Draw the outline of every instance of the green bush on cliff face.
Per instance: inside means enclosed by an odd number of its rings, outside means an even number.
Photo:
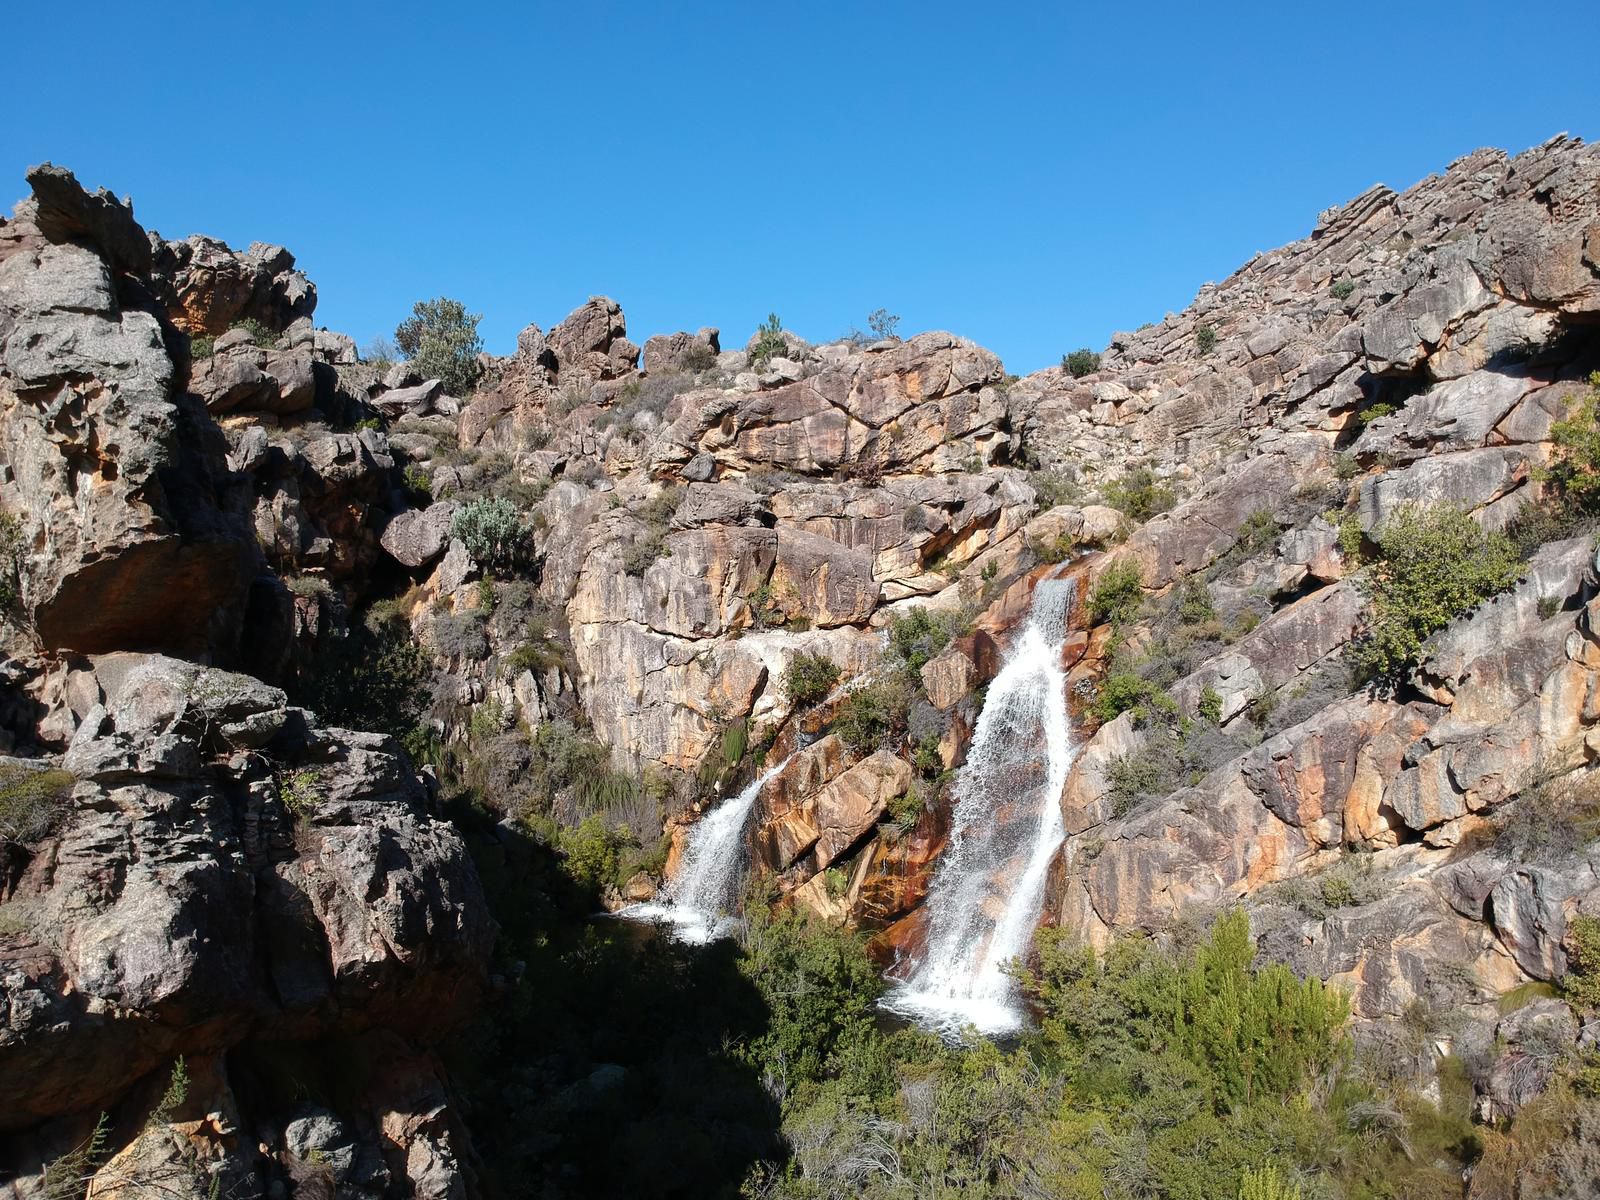
[[[1540,472],[1541,478],[1549,484],[1561,503],[1586,512],[1600,511],[1600,371],[1590,375],[1588,392],[1573,403],[1566,416],[1551,427],[1552,454],[1549,466]]]
[[[1423,642],[1435,632],[1515,582],[1522,569],[1514,546],[1504,534],[1485,531],[1460,509],[1442,504],[1429,507],[1403,505],[1371,535],[1378,554],[1363,584],[1368,595],[1366,627],[1353,655],[1358,668],[1388,687],[1399,683],[1421,659]]]
[[[821,701],[831,692],[841,673],[839,666],[827,655],[802,651],[792,659],[783,677],[783,687],[789,702],[797,708],[808,707]]]
[[[907,670],[916,673],[966,628],[966,615],[956,611],[934,611],[925,606],[920,606],[890,618],[889,645],[891,650],[904,664]]]
[[[1062,368],[1075,378],[1080,378],[1100,369],[1101,355],[1097,352],[1087,348],[1079,348],[1062,357]]]
[[[861,753],[869,753],[883,746],[897,742],[906,731],[914,688],[909,675],[895,670],[851,691],[839,705],[832,729],[851,749]]]
[[[462,302],[444,297],[415,303],[412,316],[400,323],[395,332],[395,342],[420,375],[441,380],[447,393],[460,397],[469,396],[480,374],[477,356],[484,347],[476,329],[482,314],[469,314]]]
[[[1586,1011],[1600,1010],[1600,919],[1590,916],[1576,916],[1569,922],[1566,939],[1568,954],[1568,970],[1561,980],[1562,994],[1575,1006]]]
[[[1152,470],[1147,466],[1139,466],[1128,470],[1118,478],[1107,483],[1102,489],[1102,496],[1106,504],[1121,511],[1135,521],[1142,522],[1160,513],[1168,511],[1177,504],[1177,496],[1170,488],[1160,483]]]
[[[1094,624],[1109,623],[1120,624],[1134,618],[1143,600],[1143,572],[1138,562],[1125,557],[1113,563],[1100,575],[1090,593],[1086,608]]]

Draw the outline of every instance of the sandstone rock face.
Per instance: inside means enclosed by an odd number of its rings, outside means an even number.
[[[135,647],[232,654],[238,641],[247,589],[260,557],[242,519],[219,504],[222,463],[215,429],[178,394],[159,314],[126,305],[119,297],[125,269],[146,265],[128,247],[145,237],[128,210],[105,196],[89,197],[63,172],[48,171],[38,177],[50,182],[0,230],[0,449],[8,467],[3,506],[20,519],[22,603],[45,646],[89,652]]]
[[[66,822],[2,896],[9,914],[25,916],[24,932],[0,936],[0,1012],[0,1131],[21,1130],[42,1120],[106,1105],[175,1054],[217,1054],[258,1039],[313,1037],[382,1025],[421,1039],[455,1021],[481,985],[493,930],[475,874],[458,834],[429,814],[424,793],[396,748],[381,736],[317,729],[276,690],[250,678],[154,656],[116,654],[96,661],[94,677],[104,699],[85,718],[65,759],[76,779]]]
[[[42,644],[8,640],[0,700],[7,751],[64,750],[71,810],[40,844],[0,854],[0,900],[28,932],[0,936],[0,1151],[37,1166],[104,1103],[135,1109],[177,1052],[193,1065],[198,1108],[173,1124],[182,1147],[123,1145],[94,1186],[179,1159],[214,1163],[226,1190],[253,1144],[327,1164],[340,1194],[464,1195],[472,1156],[430,1041],[478,992],[492,931],[461,841],[390,743],[321,727],[273,684],[367,615],[429,648],[428,731],[451,750],[510,747],[485,770],[495,794],[533,787],[531,731],[557,719],[591,730],[618,769],[662,785],[685,813],[752,775],[751,746],[777,766],[752,817],[755,858],[790,902],[871,931],[885,956],[913,949],[950,814],[939,770],[961,764],[990,681],[1040,579],[1077,581],[1061,654],[1079,745],[1060,800],[1068,836],[1051,872],[1045,918],[1096,945],[1137,929],[1161,935],[1219,906],[1247,905],[1260,952],[1347,989],[1361,1023],[1399,1022],[1416,1003],[1456,1007],[1507,1052],[1482,1072],[1480,1107],[1496,1118],[1526,1102],[1525,1046],[1576,1037],[1559,1004],[1503,1023],[1492,1002],[1518,984],[1562,978],[1573,915],[1600,911],[1600,854],[1517,834],[1555,787],[1585,785],[1600,750],[1600,589],[1588,538],[1551,542],[1528,561],[1522,581],[1431,637],[1416,671],[1389,691],[1353,687],[1347,666],[1366,622],[1369,537],[1404,504],[1449,501],[1499,529],[1542,492],[1552,426],[1588,388],[1600,302],[1600,154],[1560,139],[1515,158],[1480,151],[1403,194],[1377,188],[1323,217],[1307,239],[1254,259],[1166,321],[1114,338],[1095,373],[1009,377],[994,355],[948,333],[811,346],[793,334],[759,367],[709,329],[631,342],[620,306],[596,297],[548,331],[528,325],[509,359],[481,356],[482,387],[458,399],[405,363],[379,374],[344,336],[311,328],[314,292],[281,249],[150,239],[124,205],[47,168],[0,236],[0,505],[19,519],[22,603]],[[374,1066],[347,1104],[252,1112],[251,1062],[331,1037]],[[480,561],[450,532],[460,507],[484,496],[509,501],[519,523],[514,563]],[[877,678],[905,694],[880,742],[854,753],[833,727],[854,689]],[[1116,562],[1138,567],[1140,584],[1116,627],[1093,623],[1091,597]],[[1131,663],[1153,687],[1144,703],[1100,723],[1099,681]],[[831,660],[840,683],[798,708],[786,681],[802,654]],[[184,333],[214,336],[211,355],[187,361]],[[645,899],[661,882],[640,871],[622,890]]]
[[[166,306],[169,317],[176,326],[195,334],[221,335],[238,322],[252,319],[273,332],[282,331],[297,319],[309,317],[316,307],[316,288],[295,267],[294,256],[282,247],[255,242],[242,254],[211,238],[196,235],[180,242],[156,242],[153,268],[156,291]]]
[[[1412,1002],[1476,1006],[1521,983],[1559,978],[1569,917],[1596,904],[1591,848],[1517,849],[1517,814],[1559,802],[1550,787],[1584,788],[1595,752],[1597,645],[1588,613],[1597,575],[1591,540],[1555,541],[1537,550],[1517,584],[1434,635],[1413,678],[1394,696],[1355,690],[1343,681],[1350,645],[1361,636],[1366,600],[1360,565],[1345,558],[1351,532],[1373,532],[1403,504],[1450,502],[1497,529],[1536,497],[1552,424],[1586,388],[1596,347],[1584,329],[1600,292],[1600,271],[1581,248],[1600,210],[1600,153],[1561,138],[1515,159],[1480,151],[1401,196],[1381,188],[1326,216],[1310,239],[1257,258],[1159,326],[1116,337],[1096,376],[1081,381],[1047,370],[1012,387],[1013,415],[1034,455],[1093,483],[1143,461],[1177,504],[1134,529],[1116,553],[1139,563],[1147,607],[1122,636],[1133,650],[1173,654],[1175,627],[1209,648],[1183,658],[1167,690],[1192,723],[1217,721],[1200,768],[1150,794],[1115,791],[1116,770],[1184,752],[1163,726],[1124,715],[1093,732],[1075,760],[1062,801],[1069,833],[1051,903],[1057,922],[1098,944],[1129,928],[1162,929],[1196,906],[1247,902],[1262,950],[1349,989],[1361,1020],[1396,1020]],[[1170,616],[1180,588],[1199,578],[1218,614],[1188,626]],[[1485,1111],[1511,1112],[1524,1098],[1489,1080]],[[1046,537],[1077,541],[1077,523],[1048,514],[1035,522]],[[1073,676],[1092,688],[1097,634]],[[1457,976],[1474,981],[1460,996],[1437,991]],[[1195,340],[1203,325],[1218,335],[1209,354]]]

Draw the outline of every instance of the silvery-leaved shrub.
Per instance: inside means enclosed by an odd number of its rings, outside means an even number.
[[[499,497],[480,497],[469,502],[456,513],[451,524],[451,534],[462,542],[473,559],[483,566],[493,568],[508,568],[515,564],[527,535],[519,510],[510,500]]]

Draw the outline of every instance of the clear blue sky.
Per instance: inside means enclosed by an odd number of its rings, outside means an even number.
[[[944,327],[988,345],[1021,373],[1185,305],[1205,280],[1222,278],[1252,253],[1307,234],[1318,211],[1381,181],[1401,188],[1482,144],[1521,150],[1561,131],[1600,138],[1600,74],[1586,55],[1600,32],[1595,1],[1299,4],[831,3],[212,3],[17,4],[8,15],[7,118],[0,130],[0,198],[20,198],[25,166],[48,158],[135,200],[139,219],[171,238],[202,231],[240,246],[257,239],[287,244],[319,287],[318,321],[365,340],[390,331],[416,298],[450,294],[481,313],[488,348],[506,354],[527,321],[547,327],[593,293],[619,300],[633,337],[713,323],[736,346],[771,309],[811,340],[835,337],[879,305],[903,315],[901,333]]]

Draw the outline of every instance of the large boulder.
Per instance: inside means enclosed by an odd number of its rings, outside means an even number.
[[[238,639],[249,583],[261,559],[242,514],[223,511],[218,491],[224,469],[222,440],[197,403],[177,397],[160,315],[124,304],[114,275],[131,264],[124,246],[132,214],[83,193],[66,173],[49,173],[46,192],[18,206],[16,219],[0,230],[0,450],[9,468],[0,499],[19,520],[21,601],[45,647],[92,652],[132,647],[230,655]],[[94,235],[111,248],[85,244]]]

